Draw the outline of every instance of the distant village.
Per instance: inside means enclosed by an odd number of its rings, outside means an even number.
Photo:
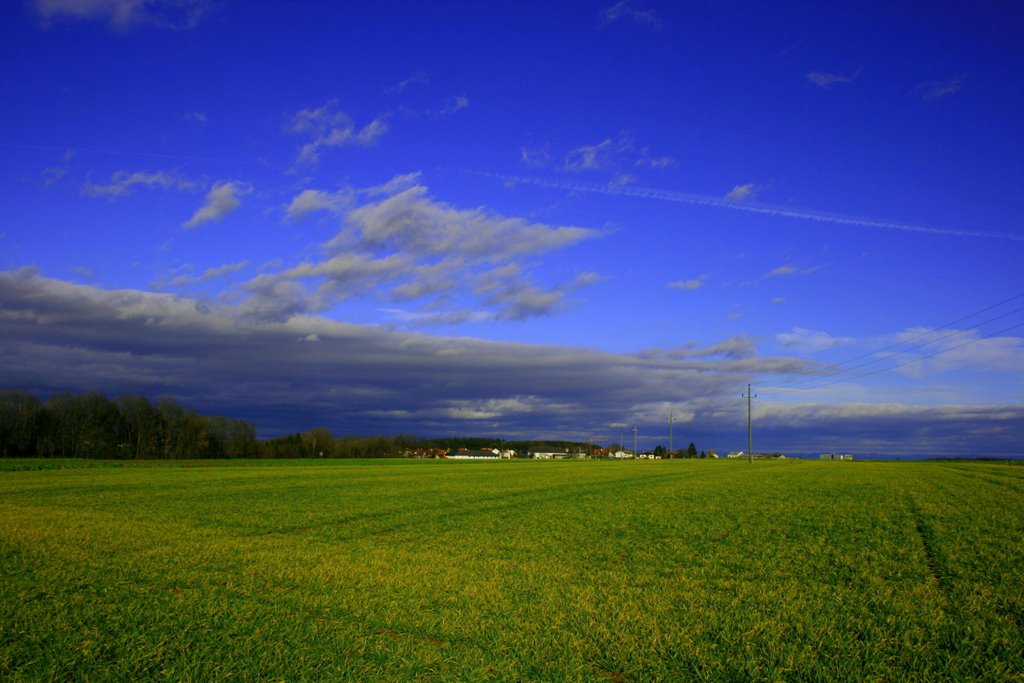
[[[377,436],[336,436],[324,426],[267,439],[258,439],[255,425],[244,420],[202,415],[166,397],[153,402],[143,396],[121,396],[113,400],[95,391],[84,394],[58,394],[43,400],[27,392],[0,388],[0,457],[130,459],[251,458],[404,458],[467,460],[529,459],[540,460],[596,459],[612,460],[715,459],[786,459],[785,454],[732,451],[720,456],[715,450],[698,450],[694,443],[674,451],[659,444],[652,450],[628,449],[613,441],[606,449],[587,442],[562,441],[508,441],[491,437],[450,437],[422,439],[413,435]],[[825,453],[819,457],[829,460],[853,460],[850,454]]]
[[[427,448],[411,449],[402,453],[403,457],[460,460],[493,460],[522,458],[542,460],[597,459],[625,460],[642,459],[657,460],[675,458],[714,458],[739,459],[749,457],[744,451],[730,451],[724,457],[712,450],[695,455],[682,451],[671,456],[667,453],[652,451],[636,452],[624,449],[606,449],[597,447],[573,452],[561,449],[530,450],[519,452],[513,449],[493,447],[478,449],[456,448]],[[853,456],[849,454],[826,453],[819,456],[822,460],[853,460]],[[753,453],[753,459],[785,459],[788,457],[781,453]]]

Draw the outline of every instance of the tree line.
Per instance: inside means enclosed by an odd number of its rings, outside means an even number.
[[[171,398],[161,398],[153,402],[143,396],[122,396],[112,400],[98,392],[79,394],[61,393],[44,400],[21,390],[0,390],[0,457],[129,459],[254,458],[367,458],[400,457],[420,449],[479,448],[490,446],[515,449],[519,453],[550,442],[514,442],[485,438],[448,438],[425,440],[412,435],[335,437],[323,427],[271,439],[257,440],[255,426],[248,421],[200,414],[181,405]],[[577,444],[558,442],[567,448]]]
[[[118,459],[163,458],[168,459],[254,457],[259,451],[255,428],[250,422],[225,417],[200,415],[169,398],[161,398],[153,404],[144,396],[122,396],[113,401],[96,391],[78,395],[67,393],[57,394],[44,401],[26,392],[14,390],[0,391],[0,457],[113,458]]]
[[[97,392],[81,394],[60,393],[44,400],[21,390],[0,390],[0,457],[130,459],[255,458],[376,458],[409,456],[417,452],[493,448],[512,450],[522,457],[535,450],[558,450],[580,454],[592,452],[589,443],[569,441],[510,441],[487,437],[454,437],[423,439],[407,434],[392,436],[335,436],[324,427],[264,440],[257,440],[255,426],[248,421],[217,416],[202,415],[166,397],[153,402],[143,396],[122,396],[112,400]],[[693,443],[686,451],[680,449],[675,457],[697,457]],[[660,445],[654,452],[664,455],[666,450]]]

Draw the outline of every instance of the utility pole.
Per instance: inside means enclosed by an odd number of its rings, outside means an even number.
[[[751,402],[752,398],[756,398],[758,396],[751,393],[751,384],[748,384],[748,389],[746,395],[741,395],[747,399],[748,409],[748,462],[752,463],[752,437],[751,414]]]
[[[632,429],[634,434],[634,448],[633,450],[634,454],[634,458],[638,457],[637,446],[637,439],[638,425],[634,424]]]
[[[673,442],[673,414],[670,410],[669,422],[670,432],[670,445],[669,449],[670,459],[674,459]]]

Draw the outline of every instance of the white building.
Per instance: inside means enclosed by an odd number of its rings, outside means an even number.
[[[819,455],[820,459],[827,460],[846,460],[853,461],[853,455],[849,454],[826,453]]]
[[[551,450],[547,451],[535,451],[531,454],[534,459],[565,459],[569,457],[568,453],[563,450]]]

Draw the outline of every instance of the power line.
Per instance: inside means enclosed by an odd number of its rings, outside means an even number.
[[[949,333],[929,340],[920,344],[905,348],[872,360],[854,365],[833,365],[827,367],[839,367],[837,371],[825,373],[824,377],[839,375],[864,367],[888,360],[900,355],[911,352],[978,328],[984,325],[1004,318],[1024,310],[1024,306],[1005,313],[985,320],[968,329],[962,330],[955,330]],[[868,357],[898,347],[925,336],[935,334],[938,330],[945,329],[945,326],[918,335],[914,337],[867,354],[863,354],[852,360]],[[803,384],[813,384],[819,381],[823,377],[818,377],[802,379],[786,383],[786,387],[798,387]]]
[[[948,322],[936,328],[927,330],[912,337],[848,359],[842,362],[826,365],[819,374],[813,377],[796,378],[778,384],[779,389],[798,388],[802,385],[815,384],[825,378],[847,373],[853,370],[888,360],[902,353],[906,353],[963,333],[969,330],[958,330],[915,346],[904,348],[894,353],[879,357],[878,354],[904,346],[925,337],[931,336],[940,331],[1016,300],[1024,297],[1023,292]],[[967,329],[975,329],[1023,310],[1022,306],[1007,313],[987,319]],[[849,363],[874,356],[872,360],[851,366]]]
[[[824,370],[836,367],[836,371],[826,373],[826,376],[840,373],[852,368],[848,368],[847,364],[861,359],[870,357],[882,352],[893,349],[916,340],[930,335],[993,309],[1020,298],[1024,297],[1023,292],[1009,298],[944,324],[936,328],[928,330],[910,338],[873,351],[868,352],[848,359],[842,363],[832,364],[825,366]],[[814,381],[815,377],[810,380],[800,379],[784,383],[785,386]],[[976,327],[991,321],[980,322]]]
[[[904,361],[893,366],[863,373],[860,373],[847,378],[841,378],[828,382],[824,382],[815,386],[795,389],[797,391],[803,391],[819,388],[887,372],[913,363],[918,362],[965,347],[1024,326],[1024,322],[1022,322],[989,334],[946,349],[942,349],[933,353]]]

